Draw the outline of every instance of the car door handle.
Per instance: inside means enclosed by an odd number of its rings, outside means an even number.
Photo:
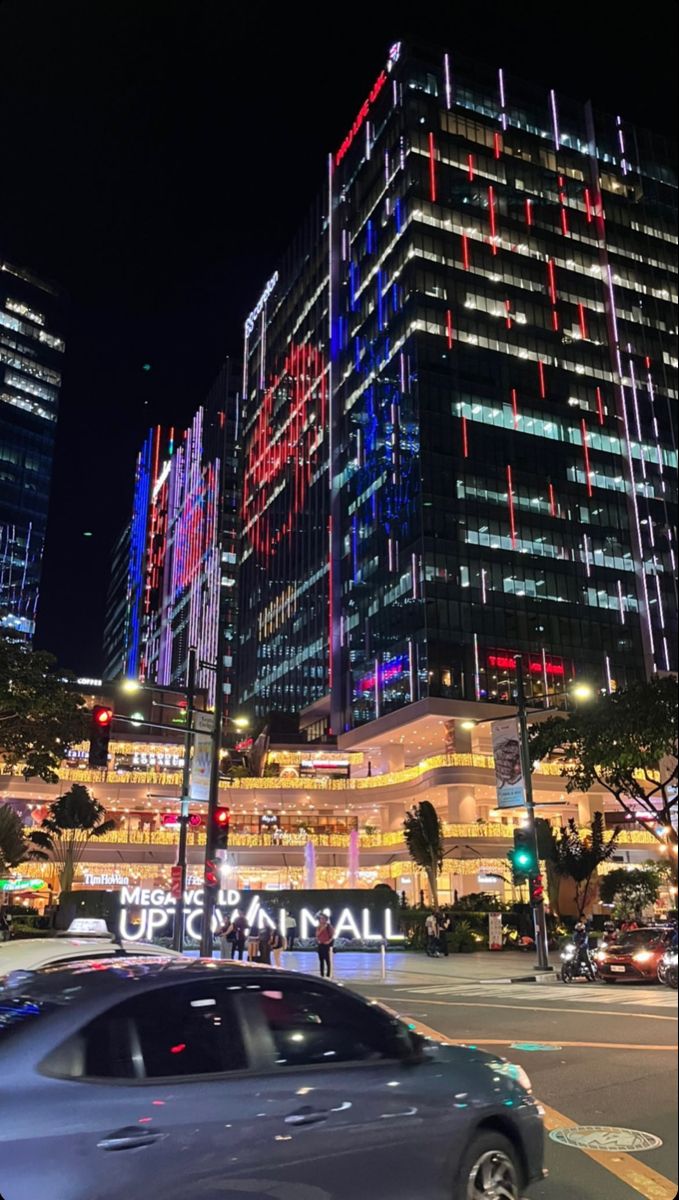
[[[151,1145],[164,1139],[167,1135],[161,1132],[137,1128],[133,1126],[123,1128],[110,1134],[97,1143],[97,1148],[109,1151],[114,1151],[138,1148]]]
[[[329,1113],[327,1110],[315,1110],[308,1106],[304,1106],[295,1112],[285,1117],[285,1123],[294,1126],[299,1126],[310,1125],[322,1122],[328,1119]]]

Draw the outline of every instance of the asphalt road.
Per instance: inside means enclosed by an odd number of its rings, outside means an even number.
[[[386,981],[345,982],[444,1037],[480,1044],[524,1066],[532,1080],[534,1091],[546,1108],[547,1128],[567,1132],[572,1125],[601,1126],[652,1134],[662,1144],[647,1150],[594,1149],[603,1135],[586,1135],[589,1151],[547,1139],[546,1162],[550,1177],[529,1190],[531,1200],[672,1200],[677,1196],[677,994],[659,986],[634,985],[540,984],[482,983],[428,979],[412,974]],[[606,1146],[615,1136],[604,1134]]]

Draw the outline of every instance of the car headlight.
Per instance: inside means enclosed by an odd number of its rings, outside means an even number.
[[[599,951],[594,955],[596,962],[605,962],[607,958],[607,953],[603,951]]]
[[[642,963],[647,962],[653,958],[652,952],[648,950],[641,950],[633,955],[633,959],[635,962]]]
[[[532,1092],[532,1086],[530,1078],[524,1068],[517,1064],[501,1060],[490,1062],[488,1065],[496,1074],[502,1075],[517,1083],[528,1092]]]

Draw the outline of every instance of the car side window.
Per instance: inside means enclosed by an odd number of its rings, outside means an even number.
[[[263,1016],[274,1043],[276,1065],[284,1066],[374,1061],[404,1057],[409,1051],[408,1035],[404,1027],[386,1013],[358,999],[322,987],[275,981],[276,985],[260,991],[259,1000]]]
[[[134,1079],[173,1078],[227,1072],[246,1068],[247,1059],[239,1022],[230,997],[213,981],[150,990],[121,1003],[97,1017],[47,1059],[41,1066],[47,1073],[80,1078]]]

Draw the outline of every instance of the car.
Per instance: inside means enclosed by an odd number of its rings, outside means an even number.
[[[658,966],[665,952],[671,931],[668,926],[650,926],[618,933],[615,941],[602,942],[594,955],[598,974],[601,980],[606,983],[629,982],[646,982],[657,983]]]
[[[261,965],[192,959],[162,960],[155,958],[93,960],[42,969],[0,997],[0,1075],[4,1082],[0,1104],[0,1185],[4,1200],[32,1200],[44,1194],[63,1200],[146,1200],[150,1194],[170,1200],[382,1200],[519,1200],[529,1182],[543,1177],[543,1113],[523,1069],[480,1049],[429,1042],[384,1008],[333,982]]]
[[[150,943],[117,940],[109,931],[104,920],[76,918],[66,931],[51,936],[14,940],[0,944],[0,990],[4,981],[18,971],[31,971],[45,966],[69,963],[85,958],[130,955],[157,955],[165,957],[183,957],[174,951],[164,949]]]

